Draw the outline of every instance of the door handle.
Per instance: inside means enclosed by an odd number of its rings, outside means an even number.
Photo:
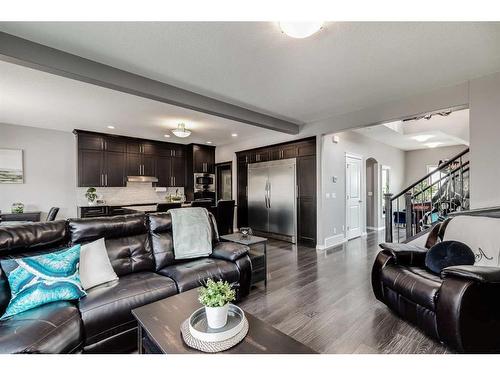
[[[105,186],[108,186],[108,176],[106,172],[105,177]]]
[[[173,185],[176,186],[176,179],[174,175],[173,180]]]
[[[100,181],[100,185],[103,186],[104,186],[104,180],[103,175],[101,172]]]

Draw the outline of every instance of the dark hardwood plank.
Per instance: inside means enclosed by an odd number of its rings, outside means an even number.
[[[368,236],[355,239],[342,246],[322,251],[316,249],[275,240],[268,240],[268,286],[266,290],[262,283],[252,288],[250,295],[240,304],[245,310],[320,353],[396,353],[401,354],[422,353],[435,354],[450,353],[449,349],[425,335],[415,327],[396,316],[382,303],[376,300],[372,292],[370,278],[371,268],[376,255],[379,251],[378,244],[384,240],[383,232],[370,232]]]

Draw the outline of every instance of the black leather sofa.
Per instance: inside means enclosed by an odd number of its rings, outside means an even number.
[[[131,309],[198,287],[209,278],[222,279],[237,284],[237,298],[240,299],[248,294],[250,289],[251,266],[247,247],[229,242],[219,242],[214,233],[213,254],[209,257],[179,261],[174,260],[171,218],[167,212],[147,215],[139,214],[89,219],[75,219],[0,228],[0,257],[20,257],[55,251],[72,244],[83,244],[104,237],[110,260],[119,280],[94,287],[87,291],[87,295],[78,302],[54,302],[22,313],[0,322],[0,353],[121,353],[133,351],[137,346],[137,325],[131,313]],[[4,312],[10,299],[10,289],[5,273],[0,269],[0,315]]]
[[[450,221],[448,220],[443,223],[436,225],[430,232],[424,246],[410,243],[392,244],[381,244],[382,251],[377,255],[372,271],[372,287],[376,298],[384,303],[399,316],[412,323],[428,335],[459,352],[472,353],[485,353],[500,352],[500,268],[481,266],[459,266],[447,267],[438,276],[425,269],[425,257],[427,250],[438,241],[446,240],[446,228]],[[471,229],[465,224],[462,229],[465,233]]]

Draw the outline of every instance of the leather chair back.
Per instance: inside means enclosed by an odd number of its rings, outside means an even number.
[[[170,213],[153,213],[148,215],[149,217],[149,224],[151,239],[151,244],[155,261],[155,270],[157,271],[165,267],[176,263],[175,259],[172,229],[172,221]],[[211,219],[210,222],[212,230],[212,239],[213,243],[217,243],[219,240],[215,220],[212,214],[208,213]]]
[[[219,234],[223,235],[233,233],[234,215],[235,200],[219,200],[217,204],[216,213],[216,217]]]
[[[104,217],[81,219],[69,219],[69,224],[70,236],[72,243],[79,244],[85,244],[96,240],[100,238],[104,238],[109,257],[114,270],[120,276],[136,272],[145,271],[151,271],[155,270],[153,254],[148,233],[147,218],[145,214],[133,214],[110,217]]]
[[[211,200],[196,200],[191,203],[191,207],[202,207],[208,209],[211,207],[212,207],[213,204]]]

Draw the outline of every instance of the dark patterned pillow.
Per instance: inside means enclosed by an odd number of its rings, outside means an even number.
[[[469,246],[461,242],[455,241],[445,241],[435,244],[427,253],[425,259],[425,265],[430,271],[436,274],[440,274],[443,269],[447,267],[461,265],[473,265],[475,261],[475,255]]]

